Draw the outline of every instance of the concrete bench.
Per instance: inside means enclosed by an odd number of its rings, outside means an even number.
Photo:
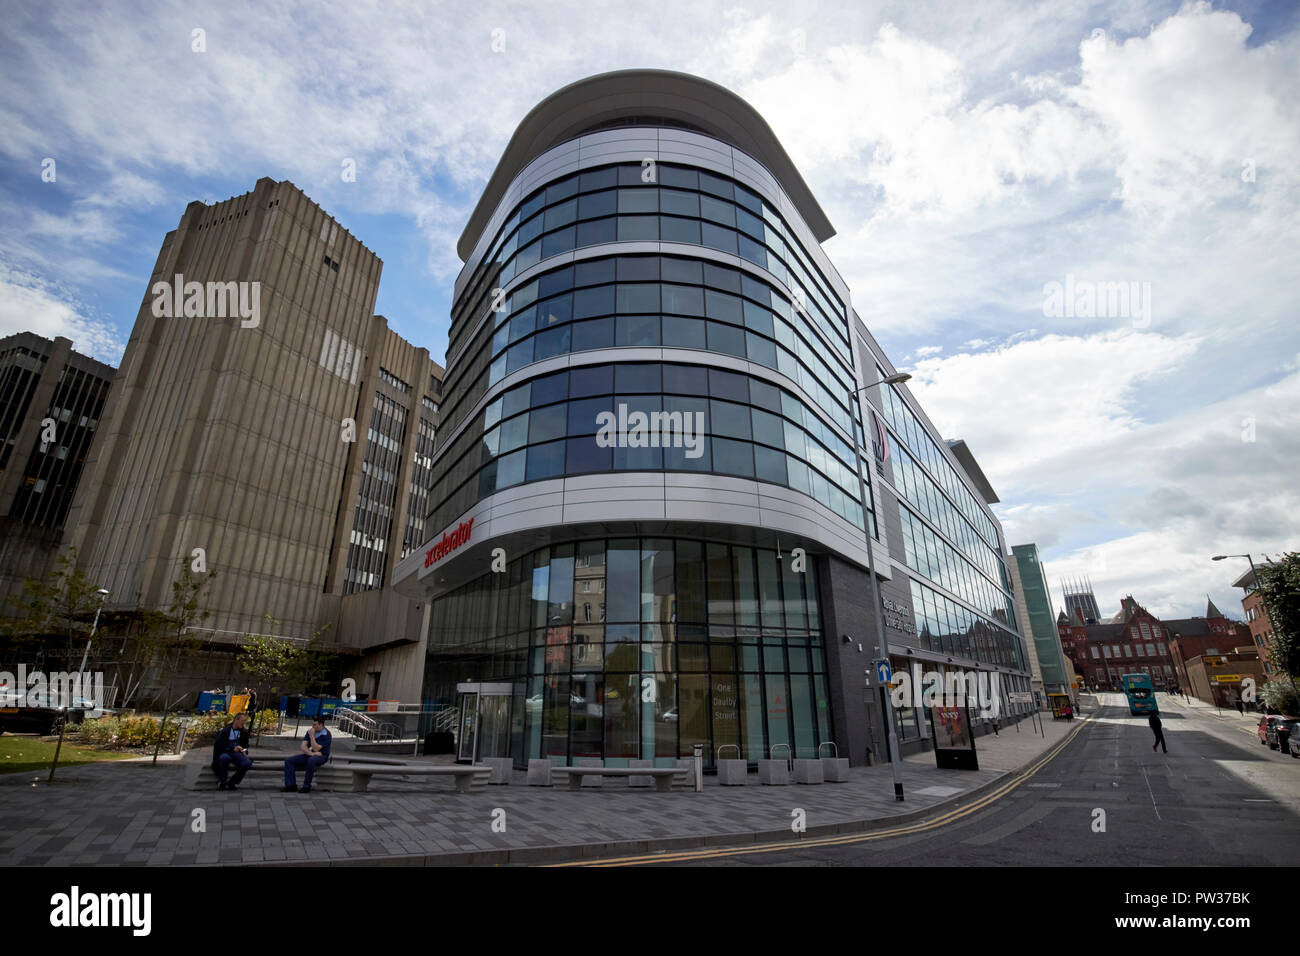
[[[259,750],[248,752],[253,763],[239,784],[240,789],[247,787],[259,789],[272,784],[276,790],[283,786],[284,760],[296,752]],[[216,789],[219,779],[217,772],[211,768],[211,749],[203,750],[196,748],[182,758],[185,769],[185,788],[192,790]],[[324,789],[346,789],[351,783],[350,764],[342,759],[333,759],[315,770],[312,786]],[[301,783],[305,768],[297,768],[297,775]],[[229,776],[234,777],[235,769],[232,767]]]
[[[453,776],[456,792],[465,793],[485,789],[493,769],[485,765],[401,766],[363,765],[353,765],[348,768],[352,776],[352,792],[367,792],[372,777],[376,775],[385,776]]]
[[[599,785],[600,780],[607,777],[629,777],[629,785],[638,778],[648,778],[653,780],[656,790],[669,793],[676,778],[685,778],[687,770],[679,768],[643,768],[639,767],[611,768],[591,766],[552,767],[552,772],[556,774],[568,774],[569,790],[578,790],[584,785]],[[592,783],[586,784],[586,778],[592,778]]]

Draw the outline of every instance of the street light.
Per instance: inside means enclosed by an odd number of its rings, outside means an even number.
[[[96,632],[99,618],[102,611],[104,600],[110,593],[107,589],[99,588],[97,592],[100,596],[99,605],[97,609],[92,628],[78,673],[79,683],[85,670],[91,645]]]
[[[882,606],[874,569],[873,542],[869,524],[866,515],[867,488],[862,468],[862,457],[855,448],[855,462],[860,482],[860,493],[864,511],[863,515],[871,593],[877,627],[878,643],[878,652],[883,660],[889,661],[887,645],[885,638]],[[904,793],[899,771],[898,758],[898,744],[894,716],[886,702],[882,706],[887,730],[891,769],[896,800],[904,801]],[[854,390],[851,397],[855,402],[859,394],[867,389],[881,385],[899,384],[912,378],[909,373],[896,373],[879,381]]]

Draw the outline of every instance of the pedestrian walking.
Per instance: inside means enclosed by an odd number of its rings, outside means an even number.
[[[1152,712],[1149,717],[1149,724],[1154,734],[1153,752],[1158,748],[1163,748],[1163,752],[1167,753],[1167,747],[1162,730],[1162,723],[1157,712]]]

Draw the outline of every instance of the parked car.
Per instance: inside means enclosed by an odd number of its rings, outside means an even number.
[[[1257,725],[1257,734],[1261,745],[1266,745],[1276,747],[1275,740],[1269,740],[1273,725],[1277,722],[1286,719],[1296,719],[1294,718],[1289,718],[1283,715],[1269,714],[1271,715],[1262,715]]]
[[[1293,718],[1283,718],[1272,723],[1267,729],[1267,742],[1270,749],[1279,750],[1283,753],[1287,753],[1286,741],[1290,737],[1295,735],[1297,725],[1300,725],[1300,720]]]
[[[1292,757],[1296,758],[1300,758],[1300,733],[1293,732],[1288,738],[1288,748]]]

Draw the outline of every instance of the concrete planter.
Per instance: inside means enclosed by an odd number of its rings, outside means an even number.
[[[760,785],[784,786],[790,784],[790,775],[787,760],[760,759],[757,763],[758,771],[758,778]]]
[[[849,782],[849,758],[827,757],[821,758],[824,781],[832,783]]]
[[[530,759],[528,763],[527,782],[528,786],[544,786],[548,787],[552,785],[552,762],[548,759]]]
[[[799,784],[820,784],[824,782],[823,767],[820,759],[794,759],[794,781]]]
[[[508,757],[491,757],[482,759],[480,763],[492,769],[487,783],[494,785],[509,785],[511,781],[513,768],[513,759]]]
[[[599,788],[602,786],[603,778],[597,775],[583,775],[580,788]],[[574,766],[583,767],[603,767],[603,761],[598,758],[579,758],[574,761]]]
[[[634,788],[650,788],[654,787],[654,780],[650,777],[640,777],[634,776],[628,778],[629,787]],[[640,768],[644,769],[653,768],[654,764],[654,760],[644,759],[633,759],[628,762],[629,768],[636,769]]]
[[[747,761],[740,759],[719,759],[717,763],[717,776],[719,784],[725,786],[746,786],[748,773]]]

